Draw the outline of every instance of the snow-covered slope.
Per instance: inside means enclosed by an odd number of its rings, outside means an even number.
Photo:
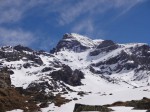
[[[112,48],[109,48],[114,46],[109,46],[104,48],[100,48],[96,47],[92,49],[88,49],[82,52],[77,52],[68,50],[68,49],[60,51],[55,54],[55,58],[56,57],[63,63],[70,66],[73,69],[79,69],[82,71],[87,70],[93,73],[93,74],[97,74],[99,76],[111,79],[118,82],[123,82],[127,83],[127,82],[131,85],[139,87],[141,86],[145,86],[149,85],[150,82],[149,81],[150,74],[149,73],[149,65],[148,61],[150,61],[149,59],[150,59],[148,51],[145,51],[145,47],[149,47],[146,44],[134,43],[132,44],[114,44],[115,47],[111,49]],[[96,54],[92,53],[94,52],[98,52]],[[141,50],[135,50],[139,48]],[[144,62],[147,61],[147,63]],[[148,49],[149,50],[150,48],[148,48]],[[141,55],[140,53],[141,51]]]
[[[73,111],[73,107],[75,103],[89,104],[93,105],[106,104],[112,103],[116,101],[120,101],[120,100],[124,101],[136,99],[140,99],[143,97],[149,97],[149,92],[150,76],[149,71],[150,73],[150,56],[149,54],[150,48],[147,44],[143,43],[118,44],[108,40],[104,40],[100,42],[99,43],[99,44],[92,48],[83,50],[82,52],[77,52],[71,49],[68,49],[62,50],[56,53],[54,53],[55,57],[56,57],[63,63],[70,66],[73,69],[79,69],[85,73],[85,79],[82,80],[83,86],[72,88],[78,91],[91,92],[93,93],[89,94],[80,100],[76,101],[72,101],[71,103],[65,105],[60,108],[55,107],[54,111],[58,111],[58,112],[62,110]],[[79,99],[78,95],[72,93],[71,97],[73,96],[78,98]],[[112,93],[114,95],[108,95]],[[50,106],[50,108],[52,107],[54,106]],[[46,110],[49,109],[48,107]],[[146,92],[143,91],[146,90]]]
[[[77,40],[79,42],[84,46],[91,47],[93,47],[97,45],[104,40],[101,39],[97,39],[93,40],[85,36],[74,33],[71,33],[70,35],[72,38],[73,39]]]

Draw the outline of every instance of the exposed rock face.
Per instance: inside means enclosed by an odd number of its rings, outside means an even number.
[[[150,110],[150,99],[144,97],[143,99],[139,100],[135,100],[124,102],[116,102],[110,105],[106,105],[110,107],[113,106],[121,106],[134,107],[134,109],[148,110]]]
[[[96,47],[98,48],[103,48],[116,45],[112,40],[104,40],[101,44]]]
[[[81,78],[82,80],[84,78],[84,74],[80,71],[78,70],[72,71],[72,70],[69,66],[63,65],[63,68],[61,70],[55,71],[50,74],[54,80],[61,81],[62,81],[70,85],[74,86],[78,86],[82,84],[81,82]]]
[[[141,65],[145,65],[145,68],[147,65],[147,67],[150,71],[150,63],[149,65],[150,61],[150,51],[149,53],[150,49],[150,46],[146,45],[142,45],[144,46],[136,47],[135,49],[131,49],[132,55],[135,57],[133,58],[135,62]]]
[[[39,83],[31,83],[28,87],[27,89],[32,92],[36,92],[43,91],[47,88],[51,90],[55,89],[54,88],[54,86],[52,86],[47,82],[43,82]],[[56,84],[55,86],[57,86]],[[54,85],[54,84],[53,83],[53,85]]]
[[[36,53],[30,51],[34,51],[33,50],[27,47],[25,47],[18,45],[20,46],[15,46],[14,48],[9,46],[3,47],[0,49],[0,59],[4,59],[5,57],[6,61],[19,61],[20,59],[27,60],[27,61],[30,60],[36,63],[37,64],[42,65],[43,63],[41,59],[37,54],[36,56]]]
[[[137,63],[132,60],[136,57],[127,54],[127,53],[123,51],[119,54],[121,55],[118,55],[109,59],[108,60],[99,62],[100,63],[93,64],[90,66],[96,67],[100,67],[100,71],[94,71],[93,69],[93,72],[97,73],[106,74],[104,73],[108,74],[112,74],[112,72],[116,72],[117,73],[124,69],[125,70],[129,70],[134,69],[138,67],[138,63]],[[110,65],[116,65],[114,66],[110,67],[112,66]],[[92,67],[91,70],[92,71]]]
[[[102,44],[101,42],[94,51],[90,52],[90,56],[95,56],[103,52],[109,52],[118,48],[120,46],[118,45],[112,41],[110,40],[104,40],[103,42],[102,40]]]
[[[133,80],[138,80],[142,79],[142,77],[146,78],[149,74],[149,72],[147,72],[147,75],[143,75],[146,73],[141,73],[145,70],[149,71],[150,69],[150,55],[149,50],[150,52],[150,47],[148,45],[144,45],[144,44],[139,46],[138,45],[133,48],[134,47],[130,47],[126,49],[124,49],[116,55],[109,58],[105,60],[100,61],[96,63],[91,64],[90,69],[93,73],[102,74],[106,74],[110,75],[114,73],[119,73],[124,70],[128,71],[133,70],[135,71],[135,79]],[[103,55],[103,51],[98,52],[100,51],[95,50],[89,54],[92,56],[96,56],[100,54],[98,53],[102,53]],[[113,44],[113,42],[111,42],[109,43],[116,46],[115,49],[111,49],[112,51],[108,51],[110,52],[114,52],[113,51],[114,50],[118,48],[119,49],[123,48],[122,47],[118,45]],[[103,46],[107,47],[104,45],[100,45],[101,47],[99,48],[103,48]],[[107,52],[106,48],[105,50],[104,49],[105,53]],[[95,67],[98,68],[100,69],[95,69]]]
[[[30,68],[31,66],[31,64],[30,63],[27,63],[23,64],[23,67],[26,68]]]
[[[32,54],[27,54],[25,57],[29,60],[33,61],[38,64],[40,65],[44,64],[43,63],[40,57],[34,54],[30,55]]]
[[[42,69],[42,72],[47,72],[55,69],[52,68],[50,67],[46,67]]]
[[[12,71],[7,69],[9,68],[1,68],[0,71],[0,88],[7,88],[11,86],[11,82],[10,75],[14,72]]]
[[[106,112],[110,112],[113,110],[111,109],[110,109],[105,106],[101,106],[97,105],[93,106],[88,105],[76,104],[73,112],[77,112],[88,111],[95,111]]]
[[[21,46],[22,45],[18,45],[14,47],[15,50],[20,51],[26,51],[33,52],[33,50],[27,47]]]

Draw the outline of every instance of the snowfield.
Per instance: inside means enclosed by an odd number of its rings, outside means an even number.
[[[90,94],[86,95],[83,97],[78,96],[77,93],[69,93],[69,95],[63,95],[67,98],[77,98],[80,100],[76,101],[72,101],[68,103],[61,106],[62,107],[57,107],[52,104],[47,108],[43,108],[42,110],[43,112],[47,112],[51,110],[51,111],[58,112],[73,112],[73,110],[76,102],[77,103],[91,105],[100,105],[111,104],[117,101],[123,101],[138,100],[142,99],[144,97],[150,98],[150,87],[133,88],[134,87],[127,84],[125,84],[125,83],[121,85],[111,84],[106,83],[108,82],[102,81],[102,79],[95,76],[90,75],[86,75],[88,76],[83,80],[83,83],[86,85],[79,87],[73,89],[77,90],[80,91],[80,90],[89,92],[93,92]],[[130,112],[126,110],[130,110],[133,112],[147,112],[142,110],[135,111],[135,110],[131,110],[131,109],[133,108],[127,108],[121,107],[119,108],[114,108],[114,110],[116,109],[116,111],[114,112]],[[148,90],[149,91],[144,91],[144,90]],[[119,110],[124,109],[121,111]]]
[[[146,112],[146,110],[135,110],[131,107],[125,107],[119,106],[121,107],[111,107],[111,109],[115,110],[112,112]]]
[[[123,101],[138,100],[142,99],[144,97],[150,98],[150,86],[138,88],[135,88],[131,85],[124,83],[116,85],[118,84],[115,84],[109,83],[104,80],[98,76],[93,74],[92,73],[88,71],[84,71],[85,74],[86,72],[85,79],[82,80],[83,86],[75,87],[71,87],[70,85],[70,88],[74,90],[79,91],[91,92],[92,93],[84,96],[85,97],[80,97],[80,96],[73,92],[68,94],[69,95],[62,95],[65,97],[70,99],[77,98],[78,98],[78,101],[72,101],[68,103],[61,106],[62,107],[57,107],[52,104],[47,108],[43,108],[42,111],[43,112],[47,112],[51,110],[51,111],[58,112],[73,112],[73,110],[76,102],[77,103],[91,105],[100,105],[111,104],[117,101]],[[130,110],[133,112],[146,112],[142,110],[135,111],[135,110],[131,110],[131,108],[119,107],[121,108],[113,108],[114,110],[116,109],[116,111],[114,112],[130,112],[126,110]],[[119,110],[124,109],[121,111]],[[143,91],[146,90],[148,91]]]

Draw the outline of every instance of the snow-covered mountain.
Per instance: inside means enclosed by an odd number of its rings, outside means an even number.
[[[7,89],[8,87],[12,87],[19,91],[21,95],[28,95],[33,97],[27,100],[32,100],[36,102],[41,111],[46,112],[50,110],[57,112],[72,112],[74,107],[74,103],[93,104],[98,104],[100,105],[114,103],[112,102],[123,100],[131,100],[149,96],[150,88],[150,46],[146,44],[142,43],[119,44],[114,42],[110,40],[100,40],[102,39],[93,40],[87,37],[77,34],[73,33],[69,34],[67,32],[63,37],[58,43],[54,49],[50,51],[50,53],[42,51],[35,51],[29,48],[20,45],[12,47],[10,46],[4,46],[0,48],[0,70],[1,76],[0,83],[1,81],[0,87]],[[25,107],[15,107],[7,110],[16,109],[20,109],[25,110]],[[44,105],[46,98],[47,106]],[[28,109],[31,109],[31,107],[27,107]],[[109,100],[105,99],[109,98]]]
[[[79,34],[66,34],[56,47],[56,49],[60,49],[54,53],[55,57],[56,57],[63,63],[70,66],[73,69],[88,70],[94,74],[95,74],[102,77],[106,77],[113,80],[118,81],[116,80],[125,82],[123,81],[130,83],[131,85],[133,81],[135,83],[137,84],[132,86],[137,86],[137,87],[141,86],[145,86],[149,85],[150,81],[150,71],[149,73],[150,67],[150,46],[146,44],[142,43],[121,44],[118,44],[110,40],[100,40],[96,43],[92,40],[86,37],[78,35]],[[74,43],[74,41],[76,41],[79,43]],[[75,48],[79,48],[76,51]],[[59,47],[61,46],[59,45],[65,45],[63,46]],[[69,45],[74,45],[72,46]]]
[[[51,51],[52,53],[67,49],[71,50],[75,52],[81,52],[86,50],[90,48],[94,48],[102,42],[104,40],[98,39],[100,40],[93,40],[89,38],[78,34],[73,33],[69,34],[67,33],[63,36],[62,40],[59,41],[56,47],[57,48],[55,48]]]

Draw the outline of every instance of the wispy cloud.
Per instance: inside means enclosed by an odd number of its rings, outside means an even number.
[[[59,20],[59,23],[62,25],[70,24],[71,23],[77,21],[76,23],[71,30],[72,32],[83,33],[88,35],[92,35],[92,37],[94,32],[95,34],[94,36],[100,37],[99,38],[104,36],[106,34],[101,30],[103,29],[98,29],[97,31],[97,23],[95,23],[95,18],[96,18],[105,13],[109,13],[107,12],[112,9],[114,10],[117,10],[118,13],[112,17],[112,20],[114,20],[131,10],[133,7],[140,3],[147,1],[148,0],[82,0],[80,1],[75,3],[73,6],[71,5],[67,7],[63,10],[61,12]],[[79,20],[78,22],[78,18],[81,18],[80,22]],[[68,9],[70,10],[67,10]],[[87,16],[84,16],[85,15]]]
[[[28,14],[32,10],[41,9],[43,10],[43,13],[40,13],[40,16],[43,16],[43,14],[50,15],[48,14],[54,13],[58,16],[55,18],[58,22],[53,24],[60,27],[64,27],[67,25],[71,25],[72,27],[70,30],[73,32],[81,33],[90,34],[97,32],[99,32],[102,30],[97,31],[96,27],[97,25],[95,22],[95,18],[99,17],[101,14],[106,13],[110,10],[113,9],[113,10],[117,10],[118,13],[114,17],[118,18],[119,17],[126,13],[130,10],[135,6],[140,3],[147,1],[148,0],[0,0],[0,25],[4,25],[4,27],[0,26],[0,37],[1,41],[0,43],[5,44],[13,45],[16,44],[20,44],[29,45],[33,42],[35,38],[39,39],[39,37],[36,37],[33,33],[25,31],[24,30],[20,28],[15,29],[11,29],[11,26],[9,29],[5,28],[5,24],[7,24],[19,22],[23,20]],[[98,34],[99,35],[103,34],[103,32]]]
[[[115,9],[120,10],[119,15],[122,14],[126,13],[128,11],[133,7],[139,3],[146,1],[147,0],[82,0],[77,2],[73,5],[68,5],[58,13],[60,13],[59,23],[62,25],[64,25],[72,22],[76,20],[78,17],[83,16],[85,15],[83,14],[87,14],[90,17],[99,15],[106,12],[107,11],[111,9]]]
[[[12,45],[12,46],[20,44],[23,45],[28,46],[32,44],[34,41],[35,43],[35,36],[30,32],[26,32],[20,29],[16,29],[14,30],[10,29],[0,28],[0,37],[1,43],[0,41],[1,45]]]
[[[43,7],[47,10],[44,11],[49,13],[53,12],[56,12],[58,15],[58,22],[62,25],[68,24],[74,21],[79,17],[84,15],[85,14],[92,16],[103,13],[112,8],[120,9],[121,10],[120,13],[124,13],[126,12],[136,5],[137,4],[145,1],[147,0],[75,0],[71,1],[65,0],[26,0],[1,0],[0,3],[0,13],[1,17],[0,19],[0,23],[15,22],[16,22],[24,18],[25,14],[33,8],[39,7]]]
[[[78,23],[74,26],[73,27],[71,30],[72,30],[72,32],[84,33],[88,34],[86,33],[90,33],[94,31],[94,27],[92,21],[90,20],[85,20],[87,21],[82,21]]]
[[[0,19],[0,23],[15,22],[21,19],[22,15],[22,11],[21,10],[23,9],[19,8],[21,6],[19,6],[21,2],[17,0],[11,2],[7,0],[1,0],[0,3],[0,15],[1,15]]]
[[[122,8],[122,10],[115,18],[115,19],[128,12],[129,11],[134,7],[140,3],[146,2],[148,0],[127,0],[125,1],[117,0],[116,5],[116,7],[120,8],[118,7]]]
[[[94,37],[100,38],[104,38],[105,34],[105,32],[103,30],[99,29],[96,28],[94,23],[93,23],[91,19],[89,19],[85,21],[85,20],[79,22],[72,27],[71,32],[82,34],[87,35],[91,38],[96,38]]]
[[[17,22],[24,18],[27,14],[31,10],[34,8],[39,7],[43,7],[44,9],[46,5],[46,7],[52,6],[55,6],[63,0],[56,0],[58,1],[50,0],[10,0],[12,1],[8,0],[0,0],[0,16],[1,14],[0,20],[0,24],[3,23]]]

